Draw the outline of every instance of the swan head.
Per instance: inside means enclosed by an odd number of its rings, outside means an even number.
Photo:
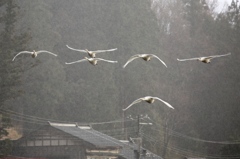
[[[91,54],[91,52],[87,49],[84,50],[89,54]]]
[[[93,58],[96,57],[95,53],[91,51],[90,51],[87,49],[84,50],[88,53],[89,56]]]

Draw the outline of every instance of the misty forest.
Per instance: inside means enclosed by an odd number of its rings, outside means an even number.
[[[5,157],[12,154],[12,146],[14,141],[48,123],[48,122],[89,124],[96,130],[120,140],[126,140],[130,137],[141,137],[143,147],[166,159],[190,157],[215,158],[240,158],[240,117],[239,113],[240,91],[240,44],[240,9],[238,0],[234,0],[221,11],[215,11],[219,3],[215,0],[88,0],[73,0],[69,1],[61,0],[0,0],[0,156]],[[158,97],[152,105],[140,100],[124,111],[133,101],[147,96]],[[101,52],[94,57],[87,54],[88,50]],[[141,55],[153,55],[150,61]],[[100,60],[94,65],[94,58]],[[41,50],[49,51],[37,54]],[[82,62],[71,63],[79,60]]]

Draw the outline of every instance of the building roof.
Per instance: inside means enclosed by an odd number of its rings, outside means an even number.
[[[54,123],[50,123],[49,121],[50,126],[54,127],[55,128],[71,135],[87,142],[90,143],[99,148],[106,148],[115,147],[119,148],[120,152],[119,155],[125,158],[130,159],[134,159],[135,157],[134,150],[137,150],[137,145],[135,144],[136,145],[129,143],[119,141],[119,140],[109,136],[93,129],[89,126],[80,126],[76,124],[68,124]],[[162,158],[148,151],[147,152],[147,156],[144,158],[147,159],[149,155],[152,159],[162,159]]]
[[[95,146],[100,148],[113,147],[122,147],[122,144],[121,144],[115,139],[108,136],[97,131],[96,131],[90,127],[86,126],[82,127],[74,124],[64,124],[50,123],[51,126],[64,132],[76,137],[94,145]]]

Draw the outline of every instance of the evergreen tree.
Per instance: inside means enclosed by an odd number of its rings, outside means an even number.
[[[5,130],[11,126],[11,121],[9,115],[2,113],[0,115],[0,157],[2,157],[6,156],[10,154],[12,149],[12,144],[11,140],[6,138],[7,134],[8,136],[8,132],[9,131]]]
[[[17,52],[17,51],[21,51],[26,48],[26,44],[29,40],[30,38],[29,34],[25,33],[19,35],[15,31],[16,16],[16,12],[17,6],[14,2],[14,0],[9,0],[1,7],[5,7],[6,11],[4,15],[1,17],[3,26],[4,26],[4,30],[1,32],[0,47],[1,47],[0,54],[1,58],[0,59],[0,66],[1,64],[0,71],[0,82],[1,86],[0,103],[1,108],[3,108],[3,105],[6,100],[10,99],[19,95],[20,94],[18,89],[16,88],[21,84],[20,79],[21,78],[20,74],[22,71],[20,65],[18,65],[12,62],[12,59]]]
[[[20,73],[22,72],[21,67],[12,62],[12,59],[18,50],[24,49],[26,44],[29,39],[29,34],[23,34],[17,35],[15,31],[15,24],[17,20],[16,9],[17,11],[18,7],[13,0],[7,0],[2,2],[1,0],[0,7],[5,9],[4,16],[0,17],[1,21],[0,21],[4,28],[0,35],[1,35],[0,42],[0,99],[0,118],[1,116],[0,123],[0,143],[1,149],[0,156],[5,156],[10,153],[11,149],[11,141],[5,137],[9,134],[6,129],[11,126],[10,117],[8,114],[3,113],[5,108],[4,103],[8,100],[18,96],[20,93],[19,87],[21,84],[21,77]]]

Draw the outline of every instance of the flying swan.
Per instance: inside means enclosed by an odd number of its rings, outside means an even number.
[[[33,55],[32,56],[32,58],[38,57],[36,56],[40,53],[44,53],[43,52],[56,56],[57,56],[57,55],[51,52],[45,50],[41,50],[36,52],[34,49],[33,52],[27,51],[22,51],[17,54],[17,55],[16,54],[12,60],[13,62],[17,56],[21,54],[25,53]]]
[[[85,58],[80,60],[68,63],[67,62],[64,64],[72,64],[82,62],[87,61],[93,65],[97,65],[98,60],[99,61],[103,61],[111,63],[116,63],[119,61],[113,61],[107,60],[100,58],[89,58],[85,57]]]
[[[166,67],[168,66],[157,56],[153,54],[137,54],[132,56],[131,56],[129,60],[128,58],[128,60],[123,67],[124,68],[131,62],[136,59],[139,58],[141,58],[146,61],[150,61],[152,57],[153,57],[157,58],[161,63],[162,61],[162,64]]]
[[[144,97],[143,97],[136,100],[132,102],[129,106],[122,110],[125,111],[135,104],[136,104],[143,101],[147,102],[151,104],[154,103],[155,100],[158,100],[162,102],[170,108],[174,109],[175,108],[170,105],[170,104],[163,100],[157,97],[148,96]]]
[[[85,50],[81,50],[72,48],[67,45],[66,45],[68,48],[72,50],[81,52],[86,53],[91,57],[93,58],[96,57],[97,52],[98,53],[105,52],[109,52],[117,50],[117,48],[106,50],[102,50],[90,51],[86,49]]]
[[[200,61],[204,63],[210,63],[213,58],[215,58],[225,56],[231,55],[231,53],[227,53],[229,54],[217,55],[215,55],[204,57],[191,58],[187,59],[176,59],[179,61],[196,60]]]

